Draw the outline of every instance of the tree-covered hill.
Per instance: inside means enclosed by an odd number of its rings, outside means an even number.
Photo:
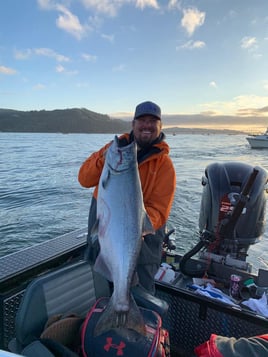
[[[122,133],[130,130],[131,124],[125,121],[117,119],[112,119],[107,115],[100,114],[83,108],[80,109],[76,108],[71,109],[55,110],[49,111],[45,110],[37,111],[20,111],[8,109],[0,109],[0,132],[45,132],[52,133],[50,132],[71,133]]]

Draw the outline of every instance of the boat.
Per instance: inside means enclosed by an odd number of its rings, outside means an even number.
[[[268,127],[265,132],[263,134],[255,135],[251,135],[247,137],[246,138],[246,139],[252,148],[268,148]]]
[[[258,289],[268,287],[268,270],[259,269],[257,273],[252,272],[251,264],[247,260],[247,253],[252,244],[258,243],[265,229],[268,172],[261,167],[238,162],[208,164],[202,179],[203,191],[201,201],[199,219],[200,238],[190,251],[183,255],[177,253],[172,230],[167,231],[163,244],[163,263],[155,279],[156,296],[136,296],[139,305],[157,311],[161,315],[163,326],[169,333],[171,356],[193,356],[195,347],[207,341],[212,334],[238,338],[265,334],[268,330],[268,318],[258,311],[254,311],[243,303],[249,299],[259,299]],[[99,296],[107,294],[106,283],[94,274],[94,270],[84,258],[87,234],[87,226],[82,228],[0,258],[0,356],[46,356],[46,354],[34,354],[30,347],[39,342],[39,337],[49,317],[58,314],[77,313],[83,317]],[[234,276],[240,278],[239,291],[235,291],[232,280]],[[161,301],[168,305],[168,309],[163,308]],[[208,291],[208,283],[213,287]]]

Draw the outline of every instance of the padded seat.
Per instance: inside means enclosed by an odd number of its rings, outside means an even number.
[[[164,300],[158,298],[158,297],[154,296],[149,293],[142,287],[137,285],[138,286],[134,286],[131,288],[131,292],[138,306],[152,310],[158,313],[161,317],[163,319],[167,313],[169,308],[169,304]]]
[[[84,318],[97,299],[101,297],[109,297],[111,293],[110,286],[107,280],[93,270],[92,266],[85,260],[69,265],[36,278],[27,286],[16,315],[15,326],[15,338],[11,340],[8,347],[11,352],[23,355],[27,357],[49,357],[53,356],[50,350],[39,339],[49,318],[56,315],[69,315],[72,313]],[[138,305],[142,307],[151,309],[158,312],[163,317],[169,308],[167,303],[149,294],[143,289],[139,287],[132,287],[132,293]],[[77,355],[71,352],[64,356],[72,356]]]
[[[79,316],[84,317],[97,298],[104,296],[106,297],[110,296],[110,292],[109,283],[100,275],[93,271],[89,263],[81,260],[80,262],[73,264],[34,279],[27,287],[21,302],[16,316],[15,325],[15,338],[9,343],[9,351],[16,353],[21,353],[24,348],[39,338],[49,317],[58,314],[67,314],[71,312]]]

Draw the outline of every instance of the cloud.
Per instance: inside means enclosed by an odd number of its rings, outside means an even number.
[[[208,103],[204,103],[200,106],[206,111],[211,111],[226,115],[250,116],[254,115],[259,116],[266,114],[264,111],[260,112],[259,108],[263,108],[267,106],[268,100],[268,96],[245,95],[241,95],[233,98],[229,101],[215,102]]]
[[[60,65],[56,66],[56,72],[61,73],[63,73],[65,70],[64,66]]]
[[[237,111],[237,115],[239,116],[246,117],[250,117],[254,116],[255,117],[259,117],[268,116],[268,106],[260,108],[246,108],[240,109]]]
[[[100,0],[82,0],[82,2],[86,8],[93,8],[96,12],[100,13],[105,14],[112,17],[116,15],[118,10],[122,5],[122,2],[120,1]]]
[[[196,8],[189,8],[187,9],[183,9],[183,17],[181,21],[181,26],[185,29],[189,36],[192,36],[196,29],[204,24],[206,14],[204,13],[206,12],[201,12]]]
[[[40,8],[45,10],[49,10],[54,7],[56,6],[54,5],[53,1],[49,0],[38,0],[37,2]]]
[[[266,81],[263,81],[263,88],[266,90],[268,90],[268,80],[264,80]]]
[[[136,3],[136,7],[142,9],[144,9],[146,7],[151,7],[157,9],[159,9],[159,6],[156,0],[137,0]]]
[[[29,59],[33,52],[31,49],[22,50],[19,50],[15,49],[14,54],[15,58],[18,60],[24,60]]]
[[[115,17],[123,6],[128,5],[133,5],[137,8],[142,10],[146,7],[157,9],[160,9],[157,0],[80,0],[85,8],[92,10],[92,15],[86,24],[82,24],[79,19],[79,17],[72,13],[68,5],[72,2],[61,0],[37,0],[40,9],[46,11],[55,11],[59,12],[56,22],[57,27],[67,32],[79,40],[86,36],[87,34],[100,26],[101,20],[97,15],[100,14],[111,17]],[[169,7],[178,7],[178,0],[169,0]]]
[[[190,50],[194,49],[198,49],[202,48],[206,46],[205,42],[201,41],[195,41],[191,40],[189,41],[184,44],[180,46],[176,47],[176,50],[185,49],[190,49]]]
[[[180,11],[181,7],[181,3],[177,0],[170,0],[168,4],[168,9],[179,9]]]
[[[199,114],[202,116],[210,116],[208,117],[213,116],[217,116],[219,113],[215,111],[204,111]]]
[[[234,98],[234,101],[237,105],[237,107],[245,108],[250,107],[254,107],[256,108],[266,106],[268,101],[268,97],[263,97],[255,95],[241,95]]]
[[[116,16],[119,9],[125,4],[129,2],[133,2],[133,0],[81,0],[83,6],[87,9],[92,9],[94,12],[106,15],[111,17]],[[41,10],[56,10],[62,12],[67,16],[66,20],[68,20],[68,16],[71,19],[73,15],[67,7],[67,2],[65,2],[65,6],[60,4],[60,0],[57,1],[53,0],[38,0],[38,4]],[[78,18],[77,17],[76,23],[77,22]]]
[[[0,67],[0,74],[9,75],[13,75],[17,73],[17,71],[16,70],[9,67],[1,66]]]
[[[263,113],[267,113],[268,115],[268,106],[266,106],[264,107],[259,109],[258,111]]]
[[[257,44],[257,40],[256,37],[251,37],[245,36],[247,37],[243,37],[241,41],[241,48],[245,49],[256,48]]]
[[[217,88],[217,85],[215,81],[211,81],[209,84],[210,87]]]
[[[49,48],[37,48],[32,51],[36,54],[36,55],[50,57],[50,58],[54,58],[57,62],[69,62],[70,60],[69,58],[63,55],[57,53],[53,50]]]
[[[57,11],[60,13],[57,18],[56,23],[57,27],[67,32],[79,40],[86,35],[89,30],[92,30],[89,24],[82,25],[78,17],[71,12],[68,8],[60,3],[60,1],[44,0],[38,0],[39,7],[43,10],[50,11],[50,10]]]
[[[110,42],[111,43],[115,42],[114,41],[114,35],[112,35],[102,34],[101,37],[106,40]]]
[[[46,86],[42,84],[38,83],[38,84],[34,86],[34,90],[42,90],[46,88]]]
[[[85,34],[86,32],[86,27],[82,26],[77,16],[71,13],[66,7],[59,5],[58,4],[57,9],[62,13],[58,17],[56,21],[56,23],[59,28],[64,30],[80,40]]]
[[[83,53],[81,56],[85,61],[92,62],[96,62],[97,60],[97,56],[89,54],[87,54]]]
[[[101,13],[105,15],[113,17],[117,15],[121,7],[128,4],[135,3],[136,8],[142,9],[142,10],[146,7],[150,7],[155,9],[159,9],[159,6],[157,0],[103,0],[82,0],[82,2],[86,8],[90,8],[99,13]]]
[[[123,64],[121,64],[112,68],[113,72],[123,72],[124,71],[126,66]]]
[[[59,73],[63,73],[69,75],[77,75],[78,73],[78,71],[77,70],[71,71],[65,70],[67,69],[63,66],[61,65],[57,65],[59,66],[56,66],[56,72]]]
[[[55,59],[58,62],[69,62],[70,60],[70,58],[60,54],[49,48],[32,48],[34,49],[17,50],[17,48],[14,52],[14,57],[18,60],[26,60],[30,58],[31,56],[35,55],[39,56],[43,56]]]

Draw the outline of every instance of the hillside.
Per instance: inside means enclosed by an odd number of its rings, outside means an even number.
[[[6,109],[0,109],[0,132],[45,132],[49,133],[53,132],[68,133],[122,133],[130,130],[130,123],[119,119],[112,119],[107,115],[99,114],[83,108],[80,109],[76,108],[71,109],[57,110],[48,111],[44,110],[38,111],[21,111]]]

